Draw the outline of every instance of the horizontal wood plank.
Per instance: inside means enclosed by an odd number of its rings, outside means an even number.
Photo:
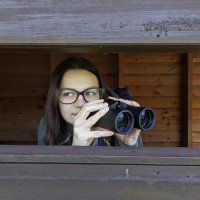
[[[7,45],[1,44],[0,47],[0,53],[51,53],[73,53],[77,54],[82,53],[106,53],[126,53],[124,52],[131,53],[129,52],[136,53],[143,53],[145,52],[150,53],[148,52],[156,53],[158,52],[163,53],[167,53],[172,52],[172,53],[195,52],[199,52],[199,45],[197,43],[193,44],[189,43],[187,44],[183,43],[181,44],[177,44],[173,43],[173,45],[170,43],[164,45],[160,44],[146,44],[141,42],[140,44],[133,43],[128,45],[124,43],[113,44],[107,43],[101,43],[101,46],[97,43],[89,44],[76,44],[76,45],[69,43],[67,43],[64,45],[60,43],[58,44],[35,44],[37,43],[31,44],[5,44]]]
[[[50,68],[49,63],[47,64],[28,63],[11,63],[13,64],[8,63],[4,64],[0,63],[0,74],[3,75],[45,75],[50,76]],[[9,60],[12,60],[12,58],[11,56]],[[1,58],[1,53],[0,55],[0,60]]]
[[[192,122],[192,131],[198,132],[199,130],[200,132],[200,120],[198,119],[193,119]]]
[[[196,97],[200,97],[200,85],[194,85],[192,88],[193,95]]]
[[[21,65],[28,64],[46,64],[50,64],[50,54],[44,54],[36,53],[38,54],[32,53],[15,53],[11,54],[5,53],[0,53],[0,64],[1,66],[7,64],[14,64],[12,65],[19,64],[23,64]]]
[[[169,85],[173,85],[178,86],[183,84],[183,80],[181,76],[179,75],[128,75],[124,75],[123,78],[124,82],[124,86],[137,85],[154,85],[158,86]]]
[[[193,144],[192,142],[192,147],[195,148],[200,148],[200,143],[194,142]]]
[[[26,109],[28,108],[22,109],[13,109],[15,108],[9,109],[9,108],[7,109],[0,109],[0,119],[29,119],[27,120],[34,119],[41,119],[45,114],[45,109],[40,108],[32,109]]]
[[[131,97],[131,100],[135,101],[139,103],[141,107],[160,108],[182,108],[183,106],[183,102],[182,102],[180,97]]]
[[[24,163],[53,163],[84,164],[93,164],[97,163],[106,164],[137,164],[141,165],[145,164],[150,165],[155,165],[160,164],[163,166],[175,165],[190,166],[200,165],[199,150],[194,148],[154,148],[145,147],[143,148],[138,148],[122,147],[118,148],[114,147],[85,147],[75,146],[77,147],[69,146],[31,146],[27,145],[23,146],[6,145],[2,145],[0,149],[0,157],[1,163],[17,163],[15,162]]]
[[[195,119],[200,119],[200,109],[193,109],[192,112],[192,116],[193,114],[192,118]]]
[[[132,63],[124,63],[123,68],[124,73],[125,75],[136,74],[173,74],[183,74],[184,64],[180,62],[169,62],[157,63],[153,61],[152,62],[148,62]]]
[[[199,187],[199,166],[158,166],[124,165],[73,165],[49,164],[48,167],[44,164],[1,164],[0,183],[2,186],[0,189],[2,199],[14,199],[18,200],[22,197],[28,200],[30,196],[34,199],[57,199],[59,195],[59,199],[65,199],[67,194],[68,199],[95,199],[99,200],[103,198],[112,198],[117,200],[124,199],[144,199],[148,200],[153,199],[157,200],[160,199],[166,200],[171,199],[180,199],[185,200],[190,198],[197,200],[200,194]],[[189,188],[191,192],[187,192]]]
[[[152,62],[156,63],[157,62],[161,63],[166,62],[172,62],[170,63],[177,62],[181,62],[183,58],[183,56],[182,54],[170,53],[139,53],[137,54],[127,53],[123,55],[123,62],[126,63],[135,63]]]
[[[182,109],[172,109],[168,108],[160,109],[154,108],[156,109],[153,109],[157,117],[164,119],[166,118],[167,119],[184,119],[184,110]]]
[[[162,85],[164,86],[158,85],[158,86],[140,85],[134,85],[132,86],[126,86],[126,88],[128,91],[130,96],[143,97],[177,97],[184,96],[184,92],[182,88],[179,86],[174,86],[170,85],[168,86]]]
[[[0,109],[12,109],[10,108],[17,109],[35,109],[39,108],[44,109],[45,104],[46,100],[46,97],[44,96],[42,97],[25,97],[5,98],[0,98]]]
[[[193,75],[193,85],[200,85],[200,75],[197,74],[198,75],[194,74],[196,75]]]
[[[185,147],[185,143],[177,142],[145,142],[143,143],[144,147]]]
[[[193,62],[200,62],[200,53],[198,52],[196,53],[195,53],[193,58]]]
[[[198,143],[199,142],[200,144],[200,130],[199,128],[199,132],[192,132],[192,142],[194,143]]]
[[[185,142],[185,139],[184,132],[178,131],[157,131],[151,130],[149,131],[141,131],[141,135],[142,137],[143,143],[147,144],[148,143],[154,142],[154,143],[158,142],[165,143],[177,142],[177,143],[181,142]]]
[[[194,62],[193,65],[193,74],[200,74],[200,62]]]
[[[198,108],[200,108],[200,98],[198,97],[193,97],[192,105],[193,109]]]
[[[124,43],[127,47],[131,44],[160,44],[163,50],[165,44],[171,44],[172,47],[175,44],[199,44],[199,10],[198,1],[194,0],[189,1],[185,0],[181,1],[179,0],[175,2],[170,1],[163,4],[156,1],[146,4],[146,0],[138,1],[127,1],[125,5],[123,1],[109,1],[104,4],[91,1],[84,2],[80,1],[74,1],[67,3],[63,0],[55,3],[49,0],[47,2],[39,1],[31,2],[31,6],[28,1],[20,5],[18,0],[6,1],[1,4],[1,18],[0,27],[2,27],[2,31],[0,43],[5,45],[10,44],[41,44],[60,44],[65,47],[64,43],[76,46],[78,44],[88,44],[93,45],[93,43],[102,44],[106,43],[113,44]],[[42,17],[37,16],[42,13]],[[138,20],[133,20],[139,16]],[[48,2],[48,8],[45,6]],[[191,10],[193,11],[191,15]]]
[[[11,119],[7,120],[0,120],[0,131],[30,131],[28,130],[32,131],[36,131],[38,130],[39,122],[41,120],[37,120],[31,119],[33,120],[23,119]],[[12,138],[9,139],[12,141]]]
[[[50,81],[50,77],[45,75],[17,75],[19,76],[13,75],[0,75],[0,89],[4,89],[4,87],[12,86],[16,87],[17,86],[37,86],[48,87]]]
[[[166,119],[159,118],[159,117],[158,115],[154,126],[151,130],[154,131],[183,131],[184,129],[183,122],[185,121],[178,119],[171,119],[173,120],[168,119],[164,118]]]
[[[0,141],[5,143],[6,142],[11,142],[13,145],[13,142],[19,142],[18,144],[18,145],[22,144],[20,142],[26,142],[30,143],[33,142],[37,143],[37,130],[21,130],[7,131],[1,131],[0,129]],[[10,125],[12,125],[11,123]],[[24,128],[26,129],[26,127]]]
[[[31,97],[46,96],[48,91],[48,87],[38,86],[14,86],[8,85],[10,86],[1,87],[0,92],[0,98],[9,97]]]

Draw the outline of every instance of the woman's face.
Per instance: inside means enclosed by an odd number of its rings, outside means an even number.
[[[68,88],[76,90],[80,92],[87,89],[88,88],[94,87],[99,88],[99,83],[97,77],[92,73],[88,71],[80,69],[76,69],[78,70],[70,70],[65,73],[62,78],[60,86],[60,89],[64,88]],[[71,104],[63,104],[59,102],[59,106],[60,112],[63,118],[67,123],[72,124],[74,123],[74,119],[76,115],[87,102],[84,99],[82,95],[79,95],[77,101]]]

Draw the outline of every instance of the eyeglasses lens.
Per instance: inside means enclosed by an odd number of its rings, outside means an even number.
[[[63,89],[65,90],[60,90],[59,99],[62,103],[72,103],[77,99],[78,93],[76,91],[68,89]],[[91,101],[97,100],[101,98],[103,94],[103,89],[99,88],[93,88],[89,89],[85,91],[84,92],[84,96],[86,100],[86,101],[90,102]]]

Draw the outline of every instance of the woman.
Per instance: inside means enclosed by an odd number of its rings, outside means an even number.
[[[61,145],[84,146],[143,146],[139,129],[132,129],[132,131],[126,135],[122,135],[99,127],[94,127],[96,122],[109,111],[108,103],[103,103],[103,98],[111,98],[114,100],[119,100],[133,106],[139,106],[139,104],[135,102],[121,99],[108,87],[104,85],[97,70],[91,62],[84,58],[71,57],[59,64],[53,73],[49,87],[45,111],[45,115],[40,122],[38,132],[38,145]],[[87,118],[89,114],[94,111],[99,111],[94,115],[88,118]]]

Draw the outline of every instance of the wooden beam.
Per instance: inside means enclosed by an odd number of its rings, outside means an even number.
[[[119,53],[119,88],[123,88],[124,87],[123,78],[124,74],[123,65],[123,53]]]
[[[6,48],[7,45],[24,45],[27,47],[31,45],[44,45],[47,47],[53,45],[61,46],[70,45],[75,48],[79,45],[86,45],[91,46],[98,43],[99,48],[105,44],[126,44],[127,48],[130,45],[159,45],[162,50],[162,45],[169,44],[170,46],[179,45],[190,45],[199,47],[200,43],[199,39],[200,33],[200,9],[198,0],[168,0],[164,4],[162,0],[152,0],[148,2],[145,0],[136,1],[128,0],[125,3],[124,0],[112,0],[103,2],[90,0],[86,1],[78,0],[67,1],[63,0],[57,1],[48,0],[44,1],[36,0],[34,1],[8,0],[2,2],[0,8],[0,25],[1,29],[0,44]],[[125,50],[118,48],[118,53]],[[53,51],[57,51],[56,47]],[[189,51],[185,48],[186,52]]]
[[[103,42],[100,44],[96,44],[94,43],[90,44],[86,43],[78,44],[78,46],[75,42],[74,44],[69,43],[63,44],[41,44],[43,43],[37,44],[21,44],[23,43],[17,44],[0,44],[0,53],[124,53],[122,52],[131,53],[145,53],[149,52],[154,53],[165,53],[172,52],[176,53],[191,52],[199,52],[200,50],[200,45],[198,44],[193,44],[189,43],[175,44],[176,43],[170,44],[163,44],[165,43],[158,44],[154,44],[148,43],[150,44],[143,43],[139,44],[139,45],[135,43],[124,44],[124,43],[113,44],[103,43]]]
[[[199,184],[200,171],[199,170],[200,164],[199,149],[195,148],[150,148],[146,147],[142,148],[126,147],[94,147],[52,146],[14,146],[10,145],[6,146],[2,145],[0,149],[0,198],[8,200],[30,199],[39,199],[43,200],[48,199],[73,199],[114,199],[118,200],[125,199],[143,199],[148,200],[155,199],[161,199],[165,200],[172,199],[183,199],[181,200],[191,199],[198,200],[200,195]]]
[[[193,53],[188,53],[187,64],[187,96],[187,131],[188,135],[187,136],[188,140],[187,143],[188,147],[192,147],[192,125],[193,123],[192,118],[193,102],[193,89],[192,91],[193,83]]]
[[[191,166],[200,165],[199,149],[183,147],[179,148],[171,147],[173,148],[161,147],[154,148],[150,147],[138,148],[121,147],[117,148],[113,147],[81,147],[65,146],[67,147],[59,146],[49,146],[47,147],[43,146],[17,145],[19,146],[9,145],[1,145],[0,152],[0,163],[32,163],[36,164],[43,163],[74,164],[115,164],[134,165],[132,164],[141,165],[155,165],[159,164],[164,165],[176,165]]]

